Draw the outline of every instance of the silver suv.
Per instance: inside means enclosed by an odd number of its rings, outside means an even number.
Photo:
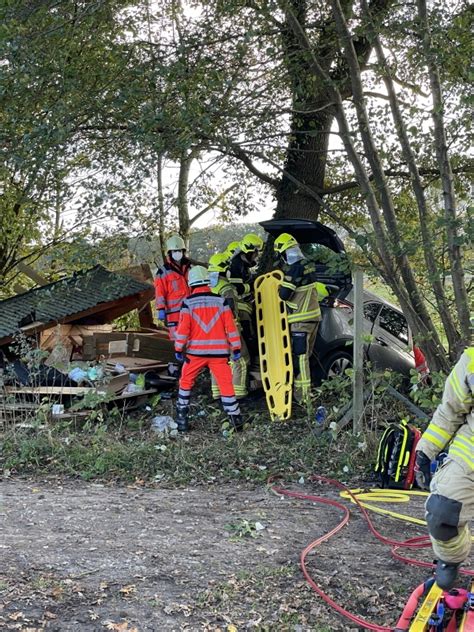
[[[352,279],[345,249],[342,241],[332,229],[318,222],[307,220],[292,220],[283,219],[260,222],[261,226],[274,237],[284,232],[291,233],[300,244],[305,256],[316,264],[318,280],[325,283],[330,295],[321,301],[322,317],[313,353],[313,379],[317,383],[324,379],[343,374],[345,370],[352,366],[353,316],[353,292]],[[412,334],[405,317],[400,309],[372,293],[364,291],[364,332],[369,335],[364,348],[365,358],[377,369],[391,369],[407,376],[415,366]]]

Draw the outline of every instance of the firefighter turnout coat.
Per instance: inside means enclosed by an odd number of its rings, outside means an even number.
[[[313,349],[321,314],[318,298],[318,288],[315,265],[303,258],[290,265],[285,265],[284,272],[284,278],[279,288],[279,296],[286,304],[291,334],[294,372],[294,398],[301,403],[308,403],[310,390],[310,366],[309,359]]]
[[[226,299],[233,313],[241,341],[241,358],[236,361],[231,361],[232,373],[232,379],[236,396],[238,398],[243,398],[248,394],[247,383],[248,366],[250,361],[250,357],[248,351],[245,341],[242,335],[238,311],[238,297],[236,288],[228,279],[220,275],[216,286],[212,288],[212,292]],[[216,380],[211,379],[211,387],[213,398],[217,399],[220,394]]]
[[[448,455],[443,464],[434,475],[430,488],[431,493],[426,503],[426,518],[434,552],[437,558],[447,563],[462,563],[468,555],[471,547],[471,537],[468,523],[474,519],[474,347],[469,347],[464,352],[448,377],[445,386],[441,403],[434,414],[431,422],[417,445],[417,451],[421,451],[433,460],[442,450],[448,449]]]
[[[449,445],[449,458],[472,471],[474,470],[474,347],[469,347],[462,355],[460,359],[451,372],[447,379],[441,404],[437,408],[429,425],[417,446],[417,450],[425,453],[430,459],[434,458]]]

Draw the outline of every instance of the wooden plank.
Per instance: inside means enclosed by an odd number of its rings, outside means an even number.
[[[4,389],[7,394],[27,394],[50,395],[81,395],[97,390],[93,387],[57,387],[49,386],[27,387],[21,387],[5,386]]]

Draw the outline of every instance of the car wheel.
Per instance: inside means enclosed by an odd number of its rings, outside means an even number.
[[[344,375],[345,371],[353,367],[353,359],[352,354],[342,350],[336,350],[330,354],[324,359],[323,363],[326,379],[330,379]]]

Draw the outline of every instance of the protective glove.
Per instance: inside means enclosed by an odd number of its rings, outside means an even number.
[[[158,312],[158,319],[163,322],[165,322],[166,314],[165,309],[159,309]]]
[[[415,470],[415,476],[417,484],[420,488],[425,490],[429,490],[431,478],[431,461],[427,455],[421,451],[416,451]]]
[[[181,352],[175,352],[175,356],[176,360],[180,363],[183,363],[184,361],[184,354]]]
[[[234,362],[238,361],[241,357],[241,352],[239,349],[238,351],[234,351],[232,355],[232,359]]]

